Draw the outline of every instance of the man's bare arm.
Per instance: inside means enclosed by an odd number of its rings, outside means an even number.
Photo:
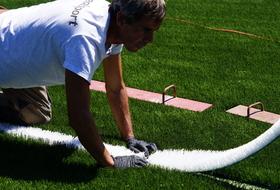
[[[99,134],[93,118],[89,110],[90,104],[90,98],[89,85],[87,81],[81,77],[70,71],[66,69],[66,91],[68,112],[69,124],[75,131],[78,136],[80,141],[85,148],[91,155],[93,157],[103,166],[112,167],[114,163],[113,159],[106,149],[103,143]]]
[[[106,88],[107,95],[108,99],[114,118],[121,133],[122,137],[124,140],[130,137],[134,136],[131,119],[129,108],[128,99],[126,88],[124,82],[123,83],[122,70],[121,59],[120,54],[116,54],[118,55],[112,55],[109,57],[103,60],[104,72]]]

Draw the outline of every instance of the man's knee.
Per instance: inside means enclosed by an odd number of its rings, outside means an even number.
[[[20,110],[20,119],[27,124],[46,124],[50,122],[52,114],[51,108],[45,107],[39,107],[41,108],[36,107],[31,104],[29,104],[29,105]]]
[[[51,116],[51,106],[52,102],[50,98],[47,89],[43,86],[39,86],[41,87],[37,87],[22,89],[13,89],[11,88],[7,89],[3,89],[4,94],[2,94],[1,99],[3,99],[3,106],[9,107],[17,111],[17,114],[13,114],[14,116],[14,120],[22,122],[24,125],[35,124],[45,124],[50,122]]]

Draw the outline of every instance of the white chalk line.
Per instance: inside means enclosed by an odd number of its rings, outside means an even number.
[[[209,171],[225,167],[236,163],[246,158],[260,150],[277,138],[280,134],[280,120],[269,129],[257,138],[246,144],[235,148],[224,151],[198,150],[189,151],[184,149],[180,150],[160,150],[151,155],[148,159],[149,164],[162,167],[162,168],[190,172],[200,172]],[[84,149],[78,138],[73,136],[41,129],[39,128],[17,126],[6,123],[0,123],[0,129],[6,133],[16,136],[20,136],[29,139],[42,140],[50,145],[55,144],[64,144],[68,147],[73,147],[81,149]],[[117,146],[104,143],[110,154],[114,156],[131,155],[135,154],[125,147],[123,146]],[[143,153],[136,155],[144,157]]]
[[[217,169],[225,167],[236,163],[244,159],[257,152],[269,144],[274,140],[280,135],[280,119],[271,127],[265,132],[261,135],[247,144],[231,149],[225,151],[197,150],[190,151],[184,150],[167,150],[159,151],[154,154],[150,156],[149,161],[152,164],[167,168],[168,169],[176,169],[181,171],[196,172],[208,171]]]

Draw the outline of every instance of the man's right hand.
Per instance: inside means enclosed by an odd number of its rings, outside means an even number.
[[[146,165],[148,163],[145,159],[135,155],[130,155],[132,156],[120,156],[114,157],[114,166],[112,167],[117,168],[135,167],[140,167]]]

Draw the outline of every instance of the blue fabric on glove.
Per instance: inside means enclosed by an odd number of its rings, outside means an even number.
[[[156,151],[158,150],[156,144],[152,143],[148,143],[144,141],[140,140],[138,140],[134,137],[130,137],[124,141],[126,142],[128,148],[132,151],[136,153],[143,152],[144,152],[145,157],[149,158],[149,150],[147,149],[151,149],[152,151]]]
[[[135,155],[130,155],[132,156],[118,156],[113,158],[114,160],[114,166],[112,167],[116,168],[120,168],[133,167],[140,167],[146,165],[148,163],[145,159]]]

